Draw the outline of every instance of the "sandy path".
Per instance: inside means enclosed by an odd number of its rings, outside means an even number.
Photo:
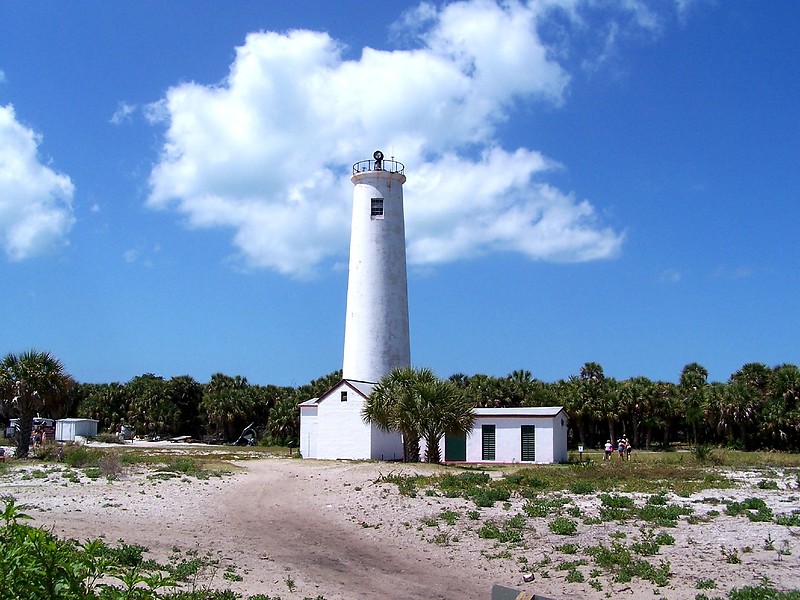
[[[300,463],[296,461],[259,461],[248,464],[249,473],[239,485],[224,492],[220,509],[220,529],[242,542],[233,550],[238,556],[237,563],[245,564],[254,571],[265,570],[283,585],[286,577],[292,575],[301,591],[324,595],[326,599],[385,598],[433,599],[438,598],[488,598],[490,586],[481,578],[463,577],[452,564],[399,537],[387,542],[384,536],[375,536],[374,529],[362,527],[350,517],[357,507],[340,486],[352,481],[364,484],[363,477],[375,466],[345,465],[327,465],[320,471],[321,463]],[[264,569],[262,556],[272,563]],[[343,499],[349,506],[342,506]]]
[[[451,562],[412,539],[377,535],[377,530],[359,525],[353,487],[368,486],[375,475],[375,465],[325,463],[282,460],[257,460],[244,463],[247,472],[205,482],[183,479],[149,481],[140,475],[111,483],[100,481],[79,485],[60,481],[52,475],[45,481],[5,484],[0,494],[12,494],[19,503],[29,504],[35,521],[62,537],[82,540],[101,537],[111,543],[119,540],[148,547],[150,557],[165,561],[174,547],[208,553],[223,565],[211,583],[217,589],[229,588],[244,594],[278,594],[285,599],[323,596],[327,600],[386,598],[430,599],[461,598],[488,598],[491,584],[478,574],[464,574]],[[222,569],[234,564],[236,574],[244,577],[242,582],[223,580]],[[295,584],[290,592],[288,579]]]

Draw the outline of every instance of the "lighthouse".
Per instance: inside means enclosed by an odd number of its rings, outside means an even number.
[[[351,180],[354,184],[343,364],[343,379],[376,383],[395,368],[410,366],[410,345],[403,197],[404,165],[392,159],[384,159],[383,153],[379,150],[373,153],[373,159],[360,161],[354,164]]]
[[[403,444],[400,432],[383,430],[375,424],[365,423],[362,415],[364,406],[377,383],[395,368],[410,366],[410,344],[403,197],[402,187],[406,180],[403,163],[384,158],[382,151],[375,151],[372,159],[356,162],[352,168],[353,200],[342,380],[318,398],[312,398],[300,404],[300,450],[303,458],[392,460],[403,458]]]

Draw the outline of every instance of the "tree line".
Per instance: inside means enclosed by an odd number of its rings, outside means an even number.
[[[792,363],[769,367],[761,363],[748,363],[731,375],[727,382],[708,382],[708,369],[697,363],[687,364],[681,371],[678,382],[655,381],[643,376],[620,380],[605,376],[602,366],[595,362],[586,362],[577,374],[550,384],[533,378],[528,370],[518,370],[503,378],[480,375],[455,374],[450,378],[471,400],[474,406],[488,407],[541,406],[564,406],[569,418],[569,437],[571,446],[602,447],[606,439],[614,440],[625,434],[636,448],[667,447],[674,443],[722,445],[743,450],[770,449],[800,451],[800,369]]]
[[[605,376],[601,364],[587,361],[576,375],[554,382],[542,382],[526,370],[517,370],[504,377],[456,374],[445,380],[462,398],[457,404],[479,407],[564,406],[569,418],[570,446],[602,447],[606,439],[613,440],[625,433],[636,448],[667,447],[675,443],[724,445],[745,450],[763,449],[800,450],[800,369],[791,363],[772,367],[759,363],[747,363],[725,382],[709,382],[707,369],[695,362],[684,366],[677,382],[655,381],[643,376],[620,380]],[[118,432],[123,425],[131,426],[137,435],[167,437],[188,435],[201,440],[234,441],[251,422],[267,444],[299,446],[299,403],[325,393],[342,378],[338,370],[298,387],[250,384],[245,377],[215,373],[206,384],[184,375],[166,379],[148,372],[125,383],[80,383],[69,377],[60,361],[48,353],[33,351],[7,355],[0,364],[0,415],[6,418],[20,417],[21,437],[30,436],[30,420],[38,413],[55,419],[70,416],[97,419],[100,432]],[[385,399],[387,390],[398,387],[398,382],[387,378],[378,389]],[[442,395],[431,372],[429,396]],[[377,421],[390,418],[385,411],[373,414]],[[436,417],[443,423],[449,416]]]

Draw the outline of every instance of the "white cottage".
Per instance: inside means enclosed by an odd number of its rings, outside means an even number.
[[[300,404],[300,453],[305,458],[332,459],[356,459],[399,460],[403,458],[403,447],[401,434],[394,432],[386,432],[376,426],[367,424],[362,419],[362,412],[365,402],[376,384],[344,379],[320,397],[309,400]]]
[[[440,442],[440,454],[446,462],[487,463],[527,463],[538,464],[567,462],[567,416],[562,406],[549,407],[495,408],[474,408],[476,418],[472,431],[465,435],[455,436],[448,435]]]

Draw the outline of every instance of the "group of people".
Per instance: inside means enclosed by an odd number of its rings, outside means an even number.
[[[31,440],[34,448],[35,448],[46,442],[47,436],[46,432],[44,427],[36,427],[33,431],[31,436]]]
[[[625,459],[630,460],[631,458],[632,446],[626,436],[624,435],[616,442],[616,448],[620,459]],[[604,447],[604,456],[603,460],[611,460],[611,458],[615,448],[615,444],[609,438]]]

